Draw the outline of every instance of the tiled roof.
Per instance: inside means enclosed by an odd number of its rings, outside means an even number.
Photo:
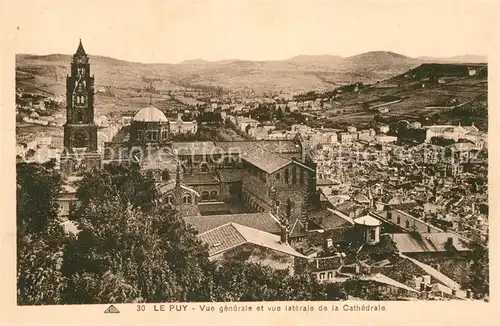
[[[419,292],[414,289],[393,279],[388,277],[383,274],[379,273],[371,275],[364,275],[360,276],[360,280],[367,281],[373,281],[384,284],[399,288],[404,289],[411,292]]]
[[[370,201],[367,196],[366,196],[363,194],[357,194],[353,196],[353,198],[356,202],[363,203],[369,203]]]
[[[264,171],[268,173],[272,173],[277,170],[287,165],[292,163],[292,160],[284,158],[272,152],[258,146],[257,146],[252,149],[242,154],[242,158],[246,161],[256,166]]]
[[[365,215],[358,218],[354,219],[354,222],[359,225],[375,226],[379,226],[381,223],[379,220],[369,215]]]
[[[325,210],[323,214],[321,215],[322,219],[321,224],[325,230],[333,229],[338,228],[344,227],[351,226],[350,219],[348,220],[345,218],[341,216],[336,212],[329,210]]]
[[[200,214],[217,213],[224,213],[229,212],[229,208],[227,204],[223,202],[200,202],[202,203],[198,203],[198,207]]]
[[[250,243],[297,257],[307,258],[296,251],[290,246],[280,242],[280,236],[258,230],[235,223],[229,223],[200,234],[199,233],[198,238],[209,246],[209,257],[218,254],[245,243]]]
[[[184,174],[182,180],[183,183],[189,185],[211,184],[218,184],[219,180],[216,174],[214,173],[198,173],[193,175],[189,174]]]
[[[318,179],[316,180],[316,184],[317,186],[321,186],[338,185],[339,183],[340,182],[331,179]]]
[[[219,146],[214,142],[210,141],[206,141],[204,142],[173,142],[171,146],[173,151],[179,155],[211,155],[215,154],[226,153],[225,149],[223,147]]]
[[[243,153],[257,146],[258,146],[272,152],[279,153],[300,153],[301,151],[300,147],[296,146],[295,142],[292,140],[275,140],[277,141],[269,140],[263,141],[245,141],[223,142],[216,142],[217,145],[231,151],[232,152]]]
[[[235,228],[233,224],[229,223],[198,235],[198,238],[209,246],[208,251],[210,256],[223,252],[229,249],[237,246],[247,242],[241,233]]]
[[[279,234],[280,230],[280,226],[277,220],[273,218],[270,213],[247,213],[245,214],[227,214],[221,215],[199,216],[194,216],[184,217],[185,221],[193,226],[200,233],[202,233],[218,227],[228,223],[235,223],[267,232],[272,233]]]
[[[447,252],[446,245],[448,238],[453,238],[453,247],[459,251],[467,251],[471,250],[467,246],[467,241],[461,237],[453,233],[447,232],[435,232],[433,233],[420,233],[420,237],[412,235],[408,233],[398,233],[391,235],[391,238],[400,252],[405,253],[434,252]]]

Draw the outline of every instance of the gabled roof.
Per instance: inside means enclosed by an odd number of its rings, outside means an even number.
[[[200,233],[205,232],[229,223],[235,223],[270,233],[279,234],[280,230],[280,225],[277,220],[271,213],[247,213],[243,214],[225,214],[219,215],[197,216],[190,216],[183,218],[187,223],[191,225]]]
[[[279,155],[265,149],[259,146],[257,146],[242,154],[242,159],[248,162],[264,171],[268,173],[272,173],[294,162],[290,159],[285,158]]]
[[[379,220],[369,215],[365,215],[355,219],[354,218],[354,222],[359,225],[374,226],[378,226],[382,223]]]
[[[435,232],[433,233],[420,233],[420,237],[416,237],[408,233],[396,233],[390,236],[393,242],[394,242],[399,252],[404,253],[436,252],[447,252],[446,244],[449,238],[451,238],[453,242],[453,247],[458,251],[471,251],[467,245],[468,241],[456,234],[449,232]]]
[[[296,257],[307,258],[293,249],[294,248],[280,242],[280,236],[254,229],[234,223],[229,223],[221,226],[198,235],[198,238],[209,246],[209,256],[213,256],[222,253],[245,243],[250,243],[287,254]]]

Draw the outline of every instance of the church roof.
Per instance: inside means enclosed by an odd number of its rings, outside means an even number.
[[[73,57],[74,60],[79,59],[84,61],[85,62],[89,61],[88,60],[88,57],[84,49],[80,38],[80,41],[76,52]]]
[[[287,165],[292,163],[292,160],[280,156],[259,146],[253,148],[242,154],[242,158],[253,165],[268,173],[272,173],[277,170]]]
[[[142,109],[133,117],[133,121],[144,122],[168,122],[168,120],[165,115],[162,111],[152,106],[149,106]]]

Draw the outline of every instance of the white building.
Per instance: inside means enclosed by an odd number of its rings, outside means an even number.
[[[439,137],[447,139],[451,139],[457,141],[460,139],[466,139],[466,135],[470,133],[475,133],[479,132],[478,128],[473,125],[469,126],[462,126],[459,124],[458,126],[448,125],[428,126],[426,132],[426,141],[430,141],[434,137]]]
[[[178,116],[176,120],[170,120],[169,122],[170,126],[170,132],[173,134],[185,134],[189,133],[196,134],[198,127],[197,120],[187,121],[182,120],[182,113],[178,113]]]

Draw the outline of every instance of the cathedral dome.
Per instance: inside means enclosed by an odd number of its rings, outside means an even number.
[[[144,122],[168,122],[168,120],[164,113],[160,110],[154,107],[150,106],[142,109],[134,116],[133,121]]]

